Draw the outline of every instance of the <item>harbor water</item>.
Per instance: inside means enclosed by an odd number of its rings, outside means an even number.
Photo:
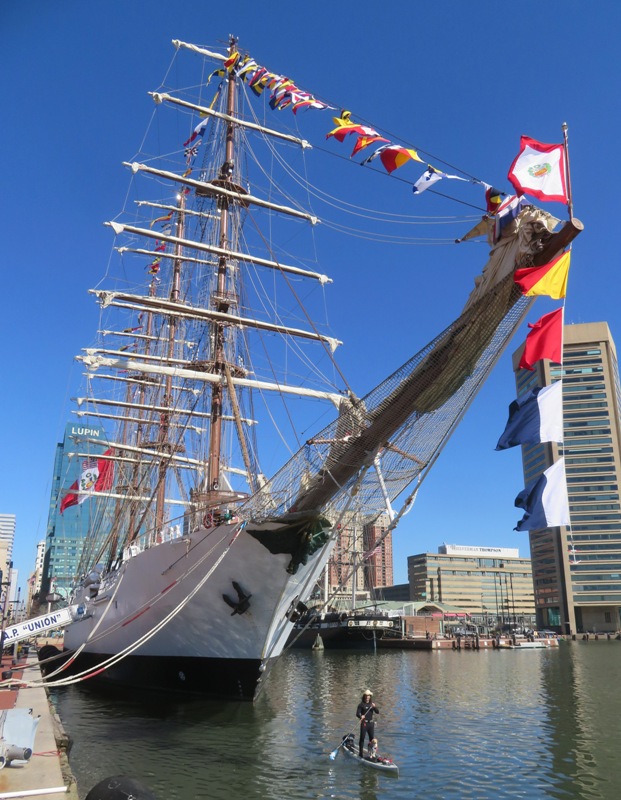
[[[128,775],[147,785],[160,800],[238,800],[316,800],[322,798],[357,800],[429,798],[543,798],[609,800],[621,796],[621,772],[618,753],[621,725],[621,641],[602,639],[588,642],[562,642],[559,648],[522,651],[380,651],[373,653],[290,651],[277,663],[257,703],[232,704],[142,697],[136,693],[111,693],[84,686],[52,691],[52,699],[65,728],[73,740],[70,761],[82,799],[99,780],[114,775]],[[346,734],[359,728],[354,714],[363,688],[371,687],[380,713],[376,730],[381,752],[395,759],[401,770],[398,778],[361,766],[340,752],[334,761],[328,756]]]

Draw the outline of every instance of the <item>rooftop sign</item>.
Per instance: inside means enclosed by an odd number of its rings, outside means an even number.
[[[438,549],[438,553],[443,554],[452,555],[486,557],[513,558],[519,558],[519,548],[486,547],[443,544]]]

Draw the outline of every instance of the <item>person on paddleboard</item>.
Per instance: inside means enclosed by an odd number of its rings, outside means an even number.
[[[375,737],[375,723],[372,715],[380,713],[378,709],[372,700],[373,694],[369,689],[365,689],[363,693],[361,701],[357,708],[356,715],[360,720],[359,749],[359,754],[362,759],[364,756],[364,747],[365,737],[368,735],[370,756],[377,751],[377,741]]]

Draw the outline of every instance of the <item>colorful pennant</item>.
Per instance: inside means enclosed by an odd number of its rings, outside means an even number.
[[[253,93],[260,96],[267,87],[273,91],[270,96],[269,105],[274,110],[282,110],[290,106],[295,114],[301,108],[314,108],[320,110],[331,107],[321,102],[309,93],[297,87],[290,78],[270,72],[259,64],[248,55],[242,57],[236,51],[224,63],[223,67],[216,70],[209,76],[208,82],[215,76],[222,77],[233,74],[248,84]]]
[[[173,212],[171,211],[166,215],[162,216],[155,219],[150,222],[149,227],[152,228],[154,224],[158,223],[159,222],[164,222],[168,221],[172,219]]]
[[[520,287],[523,295],[530,296],[548,296],[554,299],[560,299],[566,296],[568,273],[570,264],[571,250],[562,253],[543,266],[518,269],[514,274],[515,283]]]

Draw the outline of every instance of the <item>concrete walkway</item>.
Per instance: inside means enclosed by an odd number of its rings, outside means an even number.
[[[69,740],[59,719],[48,702],[47,691],[43,688],[28,688],[24,686],[13,688],[0,684],[0,711],[16,708],[32,709],[33,718],[40,717],[34,740],[33,754],[29,761],[16,761],[0,770],[0,799],[24,797],[41,797],[50,800],[78,800],[77,786],[69,768],[67,756]],[[12,670],[12,679],[40,680],[41,675],[36,652],[33,648],[25,659],[14,662],[10,656],[2,657],[2,671]]]

